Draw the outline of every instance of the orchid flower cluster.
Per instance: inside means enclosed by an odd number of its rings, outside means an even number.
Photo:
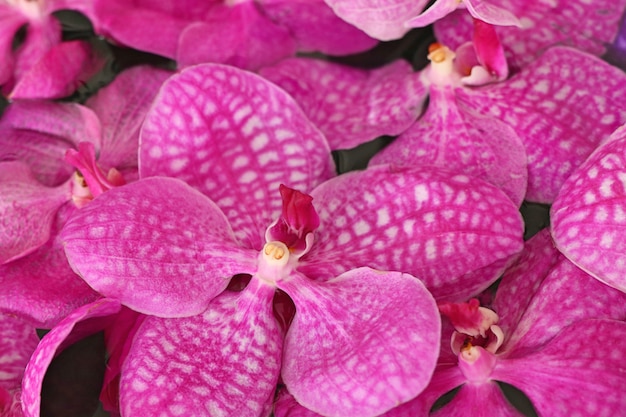
[[[626,0],[597,1],[421,0],[186,0],[0,0],[0,90],[6,102],[0,118],[0,417],[92,415],[99,403],[109,416],[366,417],[471,416],[616,416],[625,410],[626,338],[626,75],[623,68]],[[84,370],[98,380],[86,414],[71,412],[67,401],[85,401],[72,391],[60,400],[50,397],[51,374],[62,355],[92,335],[102,335],[103,352]],[[347,56],[366,56],[416,32],[410,29],[429,26],[435,32],[420,69],[399,58],[367,68],[339,63]],[[112,49],[160,59],[160,64],[117,65],[115,76],[84,97],[75,91],[111,66]],[[332,155],[382,140],[390,143],[363,162],[368,168],[342,172]],[[534,202],[549,208],[549,226],[532,235],[519,209]],[[90,25],[90,36],[72,39],[60,11],[79,12]],[[509,397],[510,386],[529,401],[524,411]]]

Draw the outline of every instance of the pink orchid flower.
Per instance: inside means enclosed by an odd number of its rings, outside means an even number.
[[[39,341],[34,327],[13,315],[2,312],[0,317],[0,414],[4,417],[23,417],[20,400],[22,379],[28,362]]]
[[[94,53],[88,43],[84,41],[61,42],[61,25],[52,14],[63,6],[54,1],[38,0],[34,1],[24,0],[3,0],[0,4],[0,63],[0,85],[2,93],[12,98],[61,98],[69,95],[74,91],[81,81],[85,81],[99,69],[104,61]],[[15,49],[13,44],[15,35],[26,24],[26,32],[24,42]],[[64,5],[71,8],[71,0]]]
[[[298,51],[317,51],[333,55],[340,55],[364,51],[374,46],[376,41],[335,16],[322,0],[291,1],[277,0],[220,0],[183,2],[168,0],[142,0],[131,4],[122,0],[108,1],[96,0],[91,15],[97,32],[123,45],[175,59],[180,67],[206,62],[219,62],[250,69],[255,69],[294,54]]]
[[[510,67],[516,71],[536,60],[547,48],[558,45],[567,45],[596,56],[602,56],[617,36],[621,18],[626,8],[626,0],[596,0],[592,2],[581,0],[554,0],[550,1],[538,0],[530,0],[521,2],[512,0],[491,0],[492,5],[506,9],[519,18],[521,26],[498,27],[497,32],[502,42]],[[454,50],[471,38],[473,17],[464,11],[457,11],[434,23],[434,29],[437,40]]]
[[[520,261],[506,272],[496,294],[492,309],[480,306],[476,298],[467,303],[440,303],[440,311],[446,317],[438,366],[428,388],[415,399],[385,413],[383,417],[419,416],[455,416],[470,413],[476,417],[501,416],[519,417],[523,415],[512,406],[504,396],[497,381],[512,385],[527,395],[539,416],[572,415],[614,415],[624,408],[626,401],[623,396],[616,395],[625,380],[624,353],[620,341],[626,333],[625,295],[595,280],[570,262],[556,250],[548,231],[544,230],[528,241]],[[276,405],[276,417],[318,417],[297,403],[288,393],[283,392]],[[449,403],[431,413],[431,408],[439,397],[457,387],[458,391]]]
[[[626,292],[626,246],[622,233],[626,219],[626,160],[624,156],[626,149],[626,127],[622,126],[613,133],[610,138],[599,146],[593,153],[567,180],[561,189],[551,209],[552,231],[557,246],[562,253],[578,266],[602,282],[620,290]]]
[[[401,38],[410,28],[426,26],[439,20],[459,8],[466,8],[465,14],[494,25],[515,26],[521,26],[520,22],[512,12],[513,8],[508,5],[501,7],[498,0],[435,0],[431,6],[424,10],[429,2],[425,0],[416,1],[412,0],[356,0],[324,0],[339,17],[361,29],[369,35],[377,39],[386,41]]]
[[[166,82],[142,126],[140,160],[142,179],[102,194],[72,217],[62,233],[69,261],[90,285],[136,311],[149,315],[140,327],[121,371],[120,406],[123,414],[202,411],[231,415],[268,415],[279,375],[300,401],[323,414],[376,415],[418,394],[428,379],[436,320],[432,320],[432,297],[412,274],[421,278],[436,295],[458,299],[480,291],[494,281],[520,248],[522,225],[516,209],[501,192],[483,182],[437,170],[423,171],[383,167],[324,180],[332,176],[332,165],[326,140],[285,92],[256,75],[228,66],[205,64],[184,70]],[[280,327],[272,312],[277,290],[288,294],[297,310],[287,331]],[[240,293],[226,290],[233,276],[251,275],[248,285]],[[424,349],[418,350],[406,343],[406,334]],[[160,173],[177,178],[148,177]],[[398,314],[408,318],[400,324]]]

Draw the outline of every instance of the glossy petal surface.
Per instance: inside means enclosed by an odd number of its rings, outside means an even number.
[[[68,183],[55,188],[46,187],[37,182],[30,170],[24,163],[17,161],[0,163],[0,263],[5,263],[30,253],[46,242],[50,236],[50,230],[54,221],[57,210],[70,199],[70,184]]]
[[[204,310],[210,300],[225,289],[231,277],[238,273],[251,273],[256,259],[256,253],[239,248],[226,218],[213,202],[181,181],[169,178],[148,178],[106,192],[83,208],[66,224],[61,236],[71,265],[91,286],[104,295],[118,299],[125,305],[139,312],[166,317],[179,317],[197,314]]]
[[[510,125],[520,137],[525,146],[528,157],[529,182],[526,198],[531,201],[546,203],[551,203],[565,180],[603,140],[626,121],[626,75],[620,70],[605,63],[597,58],[570,48],[558,47],[546,51],[542,57],[506,81],[471,90],[467,89],[458,90],[459,100],[465,101],[479,112],[490,114]]]
[[[141,133],[140,172],[142,176],[165,175],[181,179],[210,197],[225,213],[238,237],[246,247],[262,249],[265,228],[279,216],[282,207],[277,188],[281,183],[306,193],[324,180],[334,175],[334,168],[327,143],[323,135],[306,117],[291,97],[271,83],[253,74],[236,68],[213,64],[205,64],[190,68],[169,79],[162,89],[147,117]]]
[[[603,282],[626,292],[626,243],[623,237],[626,229],[626,128],[620,128],[586,160],[584,164],[565,182],[551,210],[553,222],[552,232],[558,247],[570,260]]]
[[[119,302],[109,299],[101,299],[84,306],[74,311],[65,318],[43,338],[37,347],[26,369],[22,386],[22,400],[25,417],[39,417],[40,413],[42,383],[47,369],[54,357],[65,348],[76,341],[103,329],[107,325],[111,323],[114,316],[121,308]]]
[[[479,114],[463,104],[457,102],[452,87],[440,87],[432,85],[430,89],[429,104],[425,114],[397,139],[372,159],[372,164],[389,163],[412,166],[433,165],[486,180],[505,192],[516,205],[521,205],[526,192],[527,176],[526,151],[520,139],[512,128],[493,117]]]
[[[226,292],[217,297],[205,312],[200,315],[181,319],[162,319],[148,316],[138,332],[122,372],[121,389],[121,413],[127,417],[150,415],[175,416],[233,416],[252,417],[268,415],[279,374],[282,343],[282,333],[272,314],[271,302],[275,290],[253,278],[248,287],[239,293]]]
[[[287,91],[300,105],[306,114],[326,136],[332,149],[345,149],[353,147],[382,135],[398,135],[408,128],[420,113],[426,96],[426,90],[419,73],[414,73],[406,61],[398,61],[376,70],[364,70],[319,60],[303,58],[290,58],[282,61],[275,66],[264,68],[260,71],[261,75]]]
[[[412,276],[395,272],[383,272],[365,268],[350,271],[331,280],[320,283],[296,274],[291,281],[277,283],[293,300],[296,307],[296,314],[286,336],[282,374],[283,381],[297,400],[308,408],[327,416],[374,416],[414,397],[424,389],[434,369],[439,348],[440,320],[434,300],[424,286]]]
[[[449,301],[466,299],[479,292],[495,280],[512,257],[522,249],[522,223],[517,209],[503,193],[485,182],[434,168],[415,169],[390,167],[382,165],[359,172],[348,173],[327,182],[310,193],[320,218],[320,226],[315,235],[316,240],[311,251],[301,259],[299,269],[307,276],[318,279],[328,279],[360,266],[369,266],[376,269],[404,271],[421,279],[435,296]]]

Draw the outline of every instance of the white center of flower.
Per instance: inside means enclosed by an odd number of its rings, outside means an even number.
[[[456,54],[447,47],[439,44],[433,44],[429,49],[429,53],[428,58],[431,62],[429,72],[430,81],[434,84],[439,85],[450,85],[456,76],[454,68],[454,61]]]
[[[296,257],[290,257],[291,253],[285,244],[279,241],[271,241],[265,244],[259,255],[259,259],[257,276],[265,282],[275,287],[277,282],[288,278],[294,266],[293,264],[298,262]]]

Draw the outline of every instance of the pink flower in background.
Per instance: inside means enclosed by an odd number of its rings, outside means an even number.
[[[626,292],[626,245],[623,232],[626,222],[626,128],[620,127],[592,153],[589,157],[567,180],[561,189],[551,209],[552,231],[556,244],[560,251],[574,263],[604,283],[620,290]]]

